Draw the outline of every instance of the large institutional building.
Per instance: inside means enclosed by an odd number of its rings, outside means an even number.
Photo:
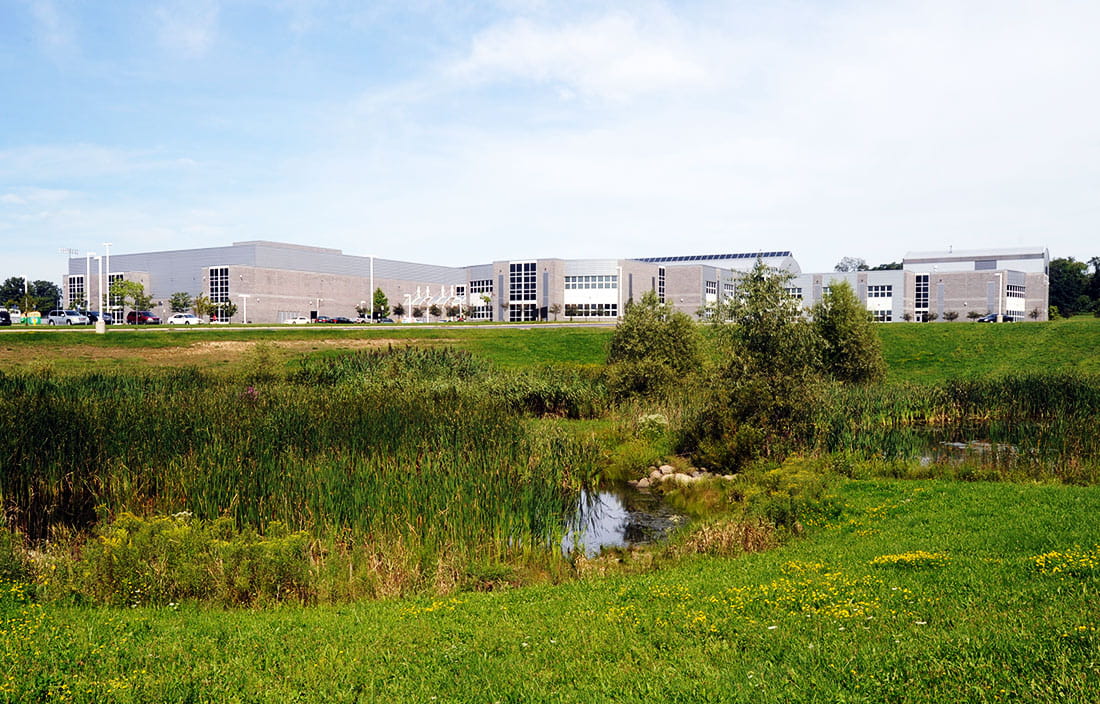
[[[553,319],[614,320],[622,314],[625,304],[649,291],[692,316],[735,293],[739,277],[759,261],[792,275],[788,290],[810,307],[835,281],[847,281],[879,322],[966,318],[973,312],[998,314],[1020,320],[1047,318],[1049,254],[1042,248],[908,253],[899,270],[803,273],[789,250],[626,259],[538,259],[449,267],[343,254],[340,250],[263,241],[247,241],[223,247],[112,255],[105,273],[85,258],[72,258],[63,285],[67,303],[101,300],[101,279],[138,281],[156,302],[155,311],[165,316],[172,293],[203,294],[213,303],[233,303],[237,308],[236,320],[276,323],[295,317],[356,316],[356,308],[369,309],[373,290],[382,289],[392,307],[400,303],[407,317],[428,318],[431,310],[460,310],[466,318],[489,321],[529,321]],[[116,300],[107,308],[120,310]]]

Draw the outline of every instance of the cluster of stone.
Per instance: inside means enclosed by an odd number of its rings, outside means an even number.
[[[672,465],[664,464],[658,467],[650,466],[648,475],[638,480],[630,480],[628,484],[640,490],[646,490],[664,485],[670,482],[674,485],[683,485],[702,480],[713,479],[719,479],[729,481],[735,479],[735,475],[730,474],[722,475],[714,474],[703,468],[690,468],[683,472],[677,471]]]

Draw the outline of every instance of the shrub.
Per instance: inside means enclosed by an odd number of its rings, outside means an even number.
[[[58,581],[43,588],[51,596],[77,595],[98,603],[115,605],[164,604],[190,599],[212,601],[226,605],[252,605],[285,600],[306,601],[310,596],[308,551],[309,537],[305,532],[290,532],[277,523],[270,524],[265,536],[248,529],[238,531],[227,517],[210,522],[192,519],[189,514],[143,518],[124,513],[111,523],[100,526],[79,551],[61,554],[56,551],[49,556]]]
[[[825,372],[839,381],[857,383],[868,383],[882,380],[886,373],[886,366],[882,351],[882,346],[871,315],[855,295],[847,282],[837,282],[832,285],[827,293],[814,305],[812,312],[814,329],[823,342],[822,362]]]
[[[628,303],[622,319],[616,327],[608,348],[608,385],[614,395],[621,398],[633,395],[649,395],[665,389],[676,380],[693,373],[701,366],[701,350],[698,329],[689,316],[673,309],[671,305],[659,301],[655,292],[649,290],[639,303]]]

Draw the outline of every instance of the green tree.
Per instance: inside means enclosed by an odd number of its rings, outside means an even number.
[[[790,295],[787,290],[792,275],[787,272],[774,270],[759,261],[738,283],[735,294],[729,302],[726,317],[732,325],[719,324],[729,347],[730,357],[730,371],[732,376],[785,374],[800,376],[812,373],[817,368],[819,340],[813,327],[803,313],[800,299]]]
[[[213,312],[213,307],[209,298],[204,294],[199,294],[192,300],[192,310],[198,317],[205,317],[209,315]]]
[[[169,304],[170,308],[173,313],[189,312],[194,305],[194,301],[189,293],[183,292],[176,292],[170,295]]]
[[[393,314],[399,317],[404,316],[406,311],[404,306],[400,301],[393,306]]]
[[[433,303],[429,306],[428,311],[431,317],[435,318],[439,318],[443,312],[441,308],[438,304]]]
[[[116,280],[110,286],[110,296],[114,299],[121,300],[123,306],[129,305],[133,310],[146,310],[152,307],[152,297],[145,293],[144,287],[140,282],[128,280]]]
[[[833,269],[838,272],[847,272],[864,271],[868,270],[868,265],[864,259],[856,257],[844,256]]]
[[[54,283],[42,280],[36,280],[28,283],[23,277],[10,277],[0,285],[0,302],[5,308],[18,307],[25,313],[32,310],[48,311],[57,307],[61,298],[61,289]]]
[[[1094,256],[1089,259],[1089,265],[1093,267],[1093,271],[1089,279],[1087,292],[1092,301],[1096,302],[1100,302],[1100,257]]]
[[[889,263],[883,263],[869,269],[871,271],[899,270],[903,268],[902,262],[891,262]]]
[[[211,303],[213,315],[216,315],[217,320],[222,321],[229,321],[236,315],[238,308],[236,304],[230,301]]]
[[[812,309],[812,326],[822,341],[821,352],[822,367],[827,374],[837,380],[849,383],[868,383],[882,380],[885,376],[886,368],[880,340],[871,314],[860,301],[847,282],[834,282]]]
[[[622,318],[616,327],[609,344],[607,378],[612,393],[619,397],[652,394],[666,390],[671,383],[698,371],[702,362],[700,338],[697,324],[686,314],[675,310],[671,305],[659,301],[656,292],[649,291],[637,302],[628,303]]]
[[[735,470],[761,457],[779,459],[804,447],[813,433],[812,417],[821,392],[818,349],[823,345],[809,320],[804,316],[800,300],[788,294],[790,273],[772,270],[761,261],[742,277],[724,315],[716,316],[716,337],[722,362],[716,367],[698,402],[686,418],[679,450],[691,453],[698,464]]]
[[[1049,297],[1050,305],[1057,307],[1062,316],[1073,315],[1081,310],[1081,298],[1086,292],[1088,286],[1087,267],[1086,263],[1077,261],[1072,257],[1066,258],[1057,258],[1050,261],[1049,270]]]
[[[373,306],[373,318],[378,319],[387,317],[390,312],[390,305],[387,297],[380,287],[375,289],[372,302]]]
[[[562,308],[561,304],[555,302],[548,307],[548,312],[554,316],[554,320],[557,321],[558,317],[561,312]]]

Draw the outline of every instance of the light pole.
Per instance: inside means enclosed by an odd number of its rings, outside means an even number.
[[[243,321],[246,325],[248,323],[247,308],[247,304],[250,294],[238,294],[241,299],[242,299]]]
[[[91,298],[90,293],[90,262],[92,258],[96,256],[94,252],[86,252],[86,271],[83,288],[84,290],[84,294],[85,310],[90,309]]]
[[[111,274],[110,267],[110,248],[113,243],[106,242],[102,243],[105,249],[106,287],[106,308],[102,311],[110,312],[111,305],[110,290],[110,278]]]
[[[1001,293],[1002,289],[1002,272],[994,272],[997,279],[997,288],[996,321],[1001,323],[1002,319]]]
[[[374,300],[375,292],[374,269],[374,257],[373,253],[370,257],[370,289],[369,293],[370,311],[369,322],[374,324],[375,320]]]

